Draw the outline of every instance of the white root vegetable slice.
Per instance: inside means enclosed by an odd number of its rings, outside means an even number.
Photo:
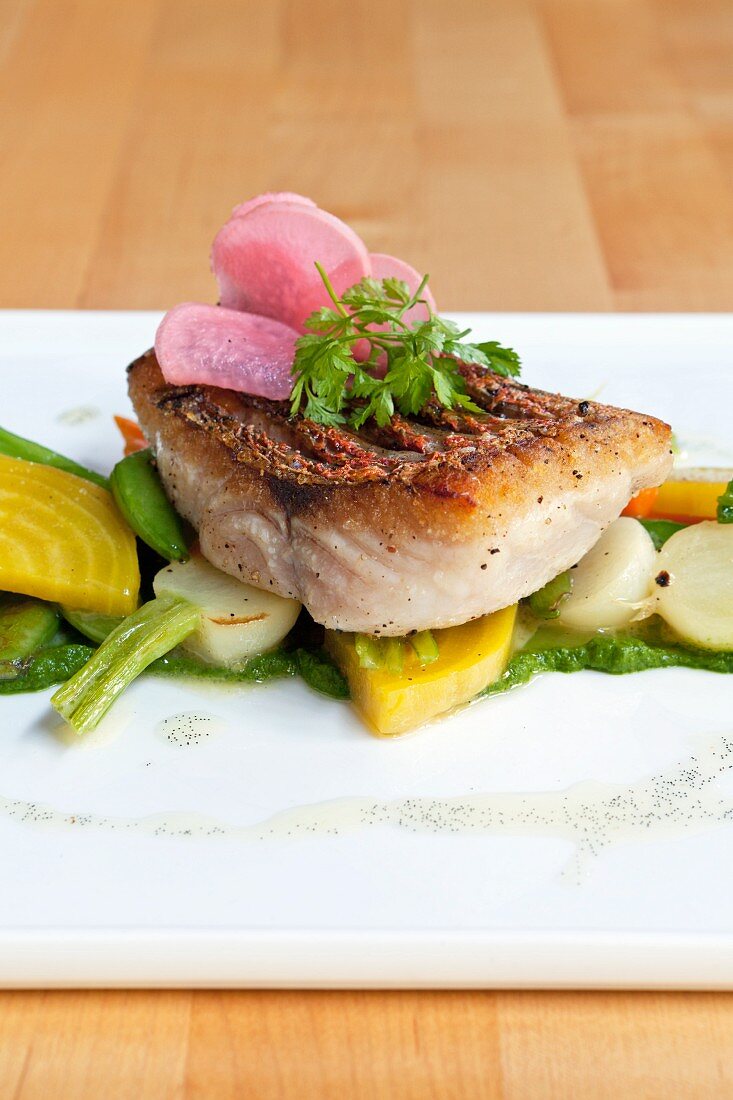
[[[699,647],[720,650],[733,650],[733,525],[703,522],[680,530],[666,542],[659,553],[656,573],[657,581],[656,610],[682,639]]]
[[[155,595],[172,594],[188,600],[201,610],[201,623],[197,630],[182,642],[184,648],[207,663],[218,666],[231,667],[248,658],[273,648],[290,632],[301,609],[300,603],[248,585],[218,570],[198,553],[184,562],[174,562],[162,569],[154,579]]]
[[[156,333],[155,344],[156,355],[165,379],[175,385],[208,384],[282,401],[290,395],[293,383],[291,371],[298,334],[287,326],[270,318],[198,303],[183,303],[170,310],[163,319]]]
[[[559,622],[573,630],[620,629],[628,625],[637,614],[638,604],[648,598],[653,590],[657,556],[652,539],[642,525],[632,518],[620,517],[607,529],[596,544],[571,572],[572,592],[560,606]]]
[[[336,291],[340,293],[370,273],[371,268],[365,244],[349,226],[298,196],[296,201],[282,199],[244,204],[217,234],[212,247],[212,268],[219,284],[221,305],[276,319],[300,331],[307,316],[322,306],[331,306],[331,301],[315,265],[317,260],[326,271]]]

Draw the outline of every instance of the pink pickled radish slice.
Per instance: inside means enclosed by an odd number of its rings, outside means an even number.
[[[217,234],[212,248],[212,267],[219,284],[221,306],[270,317],[301,331],[308,315],[320,307],[332,304],[315,264],[316,260],[322,265],[339,295],[370,272],[369,256],[363,243],[351,229],[337,218],[299,199],[256,202],[231,218]]]
[[[233,209],[231,217],[240,217],[246,215],[251,210],[258,206],[270,203],[277,203],[282,202],[295,204],[299,204],[315,208],[316,204],[310,199],[297,193],[283,192],[268,192],[257,196],[243,203],[238,205]]]
[[[199,303],[183,303],[170,310],[163,319],[156,333],[155,350],[165,380],[174,385],[207,384],[277,400],[284,400],[289,396],[294,382],[290,372],[298,333],[280,322],[267,317]]]

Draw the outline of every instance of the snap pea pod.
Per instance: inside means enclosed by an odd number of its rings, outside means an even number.
[[[58,627],[59,617],[54,607],[39,600],[4,593],[0,598],[0,662],[14,662],[26,658],[51,641]]]
[[[188,555],[185,531],[181,520],[166,497],[155,467],[151,451],[147,449],[132,454],[121,460],[114,468],[110,477],[110,485],[116,502],[123,516],[137,536],[166,560],[184,560]]]
[[[19,436],[0,427],[0,454],[12,458],[19,459],[57,468],[92,482],[103,488],[109,488],[109,483],[107,478],[42,445]]]

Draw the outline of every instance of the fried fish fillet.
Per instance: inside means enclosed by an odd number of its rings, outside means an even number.
[[[535,390],[477,367],[462,366],[469,394],[484,413],[471,415],[429,404],[416,419],[396,416],[388,428],[371,427],[358,433],[342,428],[327,428],[300,417],[290,418],[288,404],[206,386],[167,385],[151,350],[129,367],[129,392],[143,430],[156,455],[162,481],[174,506],[197,529],[203,554],[218,568],[247,582],[302,601],[316,621],[330,628],[391,636],[422,629],[453,626],[517,602],[578,561],[637,491],[662,483],[671,466],[670,427],[651,416]]]

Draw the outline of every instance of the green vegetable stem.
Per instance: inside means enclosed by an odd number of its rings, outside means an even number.
[[[145,604],[125,620],[111,633],[88,661],[51,699],[52,706],[80,733],[93,730],[111,705],[130,683],[154,661],[168,652],[195,630],[200,621],[200,610],[188,601],[175,597],[161,596]]]
[[[544,619],[553,619],[559,616],[561,603],[570,593],[572,589],[571,575],[567,571],[562,573],[546,584],[539,590],[531,595],[528,600],[530,609],[537,618]]]
[[[430,630],[423,630],[409,637],[409,642],[422,666],[430,665],[439,658],[439,648],[436,640]]]
[[[114,467],[110,479],[111,488],[116,502],[125,519],[139,538],[168,561],[186,559],[188,553],[183,523],[166,496],[156,470],[151,451],[147,449],[132,454],[123,459]]]
[[[42,445],[14,434],[0,427],[0,454],[13,458],[29,461],[53,467],[75,475],[91,482],[103,488],[109,488],[109,483],[107,478]]]
[[[405,639],[399,637],[391,638],[381,638],[357,633],[354,640],[360,667],[368,669],[384,668],[392,674],[399,674],[403,671],[405,656]],[[406,638],[422,665],[427,666],[439,658],[439,651],[437,643],[431,631],[424,630]]]
[[[355,648],[359,661],[360,667],[367,669],[377,669],[382,667],[384,662],[382,650],[379,639],[370,635],[360,634],[356,634],[354,640]]]

